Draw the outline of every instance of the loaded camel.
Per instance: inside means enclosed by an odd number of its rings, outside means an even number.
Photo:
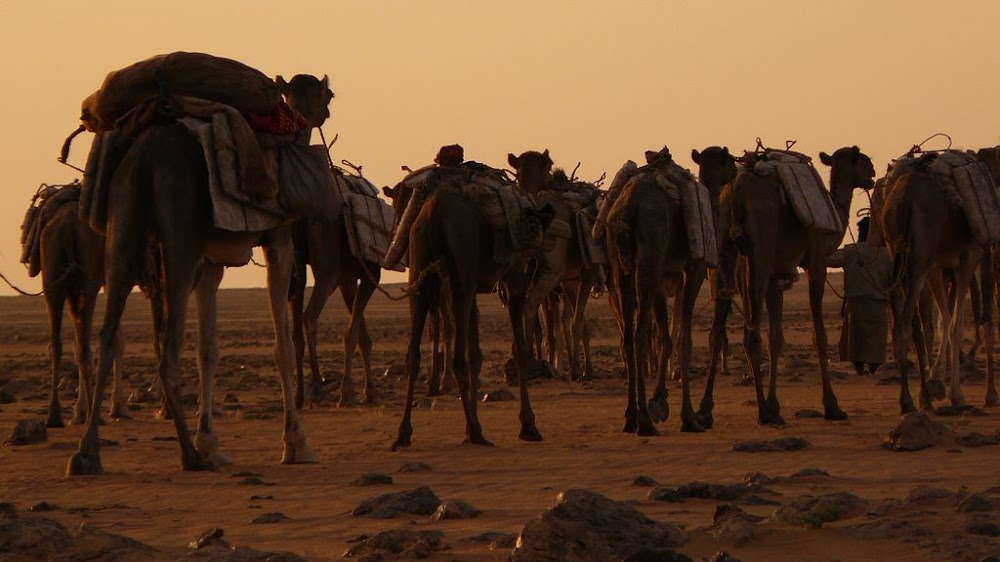
[[[808,273],[810,305],[823,394],[824,418],[830,420],[843,420],[848,416],[839,406],[831,384],[828,368],[826,331],[823,324],[822,307],[826,276],[826,257],[838,247],[846,229],[854,188],[872,188],[875,174],[871,159],[854,146],[839,149],[832,154],[820,153],[821,162],[831,168],[829,184],[830,195],[840,221],[841,231],[829,234],[807,228],[800,222],[783,192],[777,174],[760,175],[751,170],[742,170],[723,193],[720,202],[720,220],[716,230],[720,237],[720,274],[728,284],[734,279],[738,252],[745,257],[745,282],[739,285],[747,316],[744,331],[744,346],[754,378],[759,423],[763,425],[785,425],[776,391],[777,373],[784,340],[782,333],[783,289],[801,266]],[[761,324],[766,303],[769,322],[770,376],[768,394],[764,395],[761,369],[762,349]],[[717,334],[724,328],[731,297],[729,290],[717,293],[716,313],[712,330]],[[708,386],[699,413],[700,419],[710,419],[713,406],[712,387]],[[712,357],[719,352],[713,344]],[[711,341],[721,343],[716,334]]]
[[[680,193],[677,186],[667,187],[660,183],[656,169],[678,168],[665,148],[647,167],[628,180],[608,211],[605,224],[607,244],[612,273],[612,290],[613,308],[622,332],[622,344],[628,381],[628,400],[623,431],[643,435],[657,435],[645,397],[645,380],[653,337],[652,320],[654,315],[659,328],[657,345],[662,349],[656,366],[659,384],[663,384],[661,399],[666,402],[665,381],[668,361],[673,351],[668,308],[668,289],[672,287],[680,302],[680,328],[677,346],[682,386],[681,430],[687,432],[703,431],[691,404],[690,389],[691,325],[695,302],[707,271],[707,262],[693,258],[686,228]]]
[[[407,395],[403,417],[392,450],[410,446],[412,441],[412,407],[420,359],[420,345],[427,315],[435,311],[445,312],[453,322],[454,336],[451,364],[459,390],[466,421],[465,441],[473,444],[492,445],[484,436],[477,412],[478,369],[483,359],[478,344],[478,313],[475,305],[476,293],[491,292],[498,283],[504,287],[508,296],[508,311],[513,333],[513,347],[520,392],[520,440],[542,441],[530,403],[525,376],[528,358],[527,339],[524,327],[524,303],[529,281],[526,268],[527,255],[515,254],[501,261],[494,254],[496,233],[481,206],[463,189],[473,180],[459,179],[460,185],[442,185],[425,194],[402,183],[396,187],[393,203],[397,217],[407,218],[406,210],[414,197],[424,198],[412,223],[400,222],[396,236],[408,237],[409,294],[411,313],[411,331],[406,357]],[[551,220],[552,209],[537,211],[528,209],[526,213],[538,239]],[[443,168],[463,166],[460,151],[451,158],[439,158]]]
[[[570,380],[589,380],[593,374],[586,320],[586,307],[593,289],[600,279],[599,266],[587,267],[581,249],[581,236],[589,236],[590,232],[581,232],[574,219],[574,211],[553,182],[552,162],[547,149],[543,152],[527,151],[519,155],[508,154],[508,162],[515,171],[518,187],[541,204],[550,204],[555,211],[555,220],[561,220],[570,226],[570,237],[556,237],[552,248],[545,250],[537,258],[531,287],[526,298],[526,326],[528,330],[536,325],[539,305],[545,304],[550,311],[547,327],[553,334],[556,323],[560,323],[558,308],[547,302],[557,286],[561,286],[572,315],[571,329],[566,342],[570,359]],[[557,347],[553,336],[548,337],[550,357],[554,355]]]
[[[377,392],[371,370],[372,340],[365,325],[364,310],[377,287],[381,276],[380,265],[354,256],[350,250],[345,216],[342,211],[338,216],[320,219],[299,219],[293,227],[293,245],[295,249],[295,269],[290,297],[293,319],[293,340],[295,345],[297,384],[295,403],[300,409],[305,402],[317,402],[322,394],[323,383],[320,371],[317,350],[318,319],[330,295],[339,287],[350,316],[349,324],[344,335],[344,370],[338,406],[346,406],[354,403],[354,388],[352,376],[354,351],[360,343],[362,362],[365,375],[364,402],[370,404],[377,401]],[[303,352],[307,345],[312,376],[308,397],[304,395]],[[312,267],[314,286],[303,316],[303,308],[307,266]]]
[[[114,173],[109,189],[106,253],[106,282],[107,304],[101,335],[97,379],[91,411],[99,411],[126,301],[140,274],[149,238],[153,240],[161,252],[163,303],[162,352],[159,371],[168,410],[175,424],[183,470],[205,470],[227,462],[212,428],[212,383],[219,356],[216,323],[216,294],[226,264],[244,265],[253,246],[263,245],[267,261],[268,294],[275,335],[275,358],[280,375],[284,409],[282,463],[315,462],[293,402],[293,351],[285,304],[289,290],[293,258],[290,227],[280,227],[264,232],[230,232],[214,228],[205,157],[200,143],[173,119],[154,123],[137,134]],[[193,289],[198,303],[199,410],[195,439],[191,439],[184,415],[180,390],[180,353],[183,345],[187,300]],[[309,75],[297,75],[289,82],[277,81],[290,106],[299,111],[311,127],[319,127],[329,116],[328,104],[333,97],[326,76],[321,80]],[[90,416],[78,448],[67,466],[67,475],[98,474],[102,472],[97,416]]]

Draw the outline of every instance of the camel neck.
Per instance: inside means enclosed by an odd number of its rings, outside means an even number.
[[[854,182],[845,174],[836,169],[831,170],[830,183],[831,198],[837,210],[838,215],[845,231],[849,220],[851,202],[853,198]]]

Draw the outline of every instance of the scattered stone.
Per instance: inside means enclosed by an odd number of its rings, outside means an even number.
[[[982,494],[970,494],[961,500],[957,507],[957,511],[965,513],[972,512],[978,512],[991,511],[994,507],[994,501]]]
[[[852,537],[865,540],[897,540],[910,542],[935,535],[931,530],[914,525],[911,521],[892,519],[877,519],[877,520],[855,524],[842,528]]]
[[[889,434],[886,446],[894,451],[916,451],[943,443],[954,441],[955,435],[953,430],[947,426],[933,420],[924,412],[916,412],[903,415],[898,425]]]
[[[958,436],[955,440],[956,444],[964,447],[975,448],[986,446],[997,445],[999,440],[994,436],[989,436],[976,432],[972,432]]]
[[[490,531],[461,539],[457,542],[472,542],[482,544],[487,544],[490,550],[507,549],[513,548],[516,544],[518,535],[510,533],[502,533]]]
[[[239,398],[235,395],[231,393],[226,393],[223,399],[223,403],[228,403],[232,404],[237,403],[239,402]]]
[[[842,520],[861,515],[868,511],[869,502],[853,494],[846,492],[840,492],[816,497],[812,496],[802,496],[793,501],[790,505],[779,509],[774,515],[789,524],[798,525],[805,525],[816,528],[820,527],[826,523]]]
[[[247,477],[237,482],[237,485],[252,486],[275,486],[277,483],[264,481],[260,478],[256,477]]]
[[[432,469],[430,466],[422,462],[411,462],[403,465],[399,470],[400,473],[407,473],[420,472],[431,471]]]
[[[766,486],[780,482],[783,479],[769,476],[763,473],[757,472],[749,474],[744,477],[744,483],[749,486]]]
[[[13,403],[17,401],[16,397],[11,392],[7,390],[6,386],[2,386],[4,387],[0,387],[0,404],[9,404]]]
[[[713,524],[709,531],[717,542],[726,546],[738,547],[744,545],[756,536],[755,524],[761,521],[762,517],[749,514],[734,505],[719,505],[716,509],[713,519]]]
[[[47,431],[44,420],[21,420],[16,425],[10,437],[3,443],[8,446],[20,446],[46,442],[47,440]]]
[[[428,516],[434,514],[442,502],[427,486],[422,486],[413,490],[397,493],[386,494],[365,500],[352,511],[352,515],[383,519],[393,518],[402,513]]]
[[[249,497],[249,501],[274,500],[274,496],[270,495],[265,496],[257,495],[252,495]]]
[[[727,552],[723,551],[719,551],[706,561],[709,562],[740,562],[740,560],[734,557]]]
[[[991,521],[983,521],[977,520],[966,526],[965,531],[971,534],[992,537],[1000,537],[1000,525]]]
[[[164,442],[168,442],[177,441],[177,437],[175,436],[154,436],[153,438],[152,436],[152,441]]]
[[[217,527],[209,529],[204,532],[197,538],[189,544],[189,547],[193,549],[200,549],[210,547],[216,547],[229,548],[229,543],[222,539],[225,530]]]
[[[733,445],[733,450],[739,452],[757,453],[758,452],[784,452],[801,450],[812,445],[804,439],[796,437],[787,437],[771,440],[765,440],[740,442]]]
[[[385,560],[387,555],[394,559],[420,559],[429,557],[433,552],[441,549],[443,534],[438,531],[399,529],[380,532],[360,541],[353,545],[344,552],[343,558],[359,557],[363,560]]]
[[[12,518],[0,519],[0,551],[5,555],[31,555],[31,560],[40,559],[47,560],[73,544],[73,539],[69,532],[58,522],[41,517],[19,518]]]
[[[213,549],[203,549],[195,550],[175,562],[310,562],[306,559],[290,552],[273,552],[259,551],[246,547],[238,547],[227,550]]]
[[[740,504],[751,506],[779,506],[783,504],[779,501],[765,498],[756,494],[750,494],[742,497],[739,501]]]
[[[976,417],[989,416],[986,412],[979,408],[969,405],[962,405],[960,406],[942,406],[934,409],[933,414],[937,416],[947,417],[966,416],[972,416]]]
[[[356,486],[387,485],[393,484],[393,480],[392,477],[384,474],[372,472],[368,472],[363,474],[359,477],[349,482],[349,485]]]
[[[718,484],[699,482],[692,482],[674,489],[661,487],[654,488],[649,495],[649,499],[660,501],[674,502],[681,501],[686,498],[693,498],[723,501],[735,501],[747,493],[750,487],[745,484]]]
[[[94,528],[90,523],[83,523],[80,528],[75,538],[75,543],[56,557],[52,558],[53,562],[77,562],[95,560],[117,562],[153,560],[157,549],[130,538]]]
[[[657,485],[658,483],[654,478],[646,476],[638,476],[633,480],[632,486],[639,487],[652,487]]]
[[[806,468],[790,475],[790,478],[820,477],[830,477],[831,475],[827,472],[821,469],[815,468]]]
[[[42,502],[38,503],[29,508],[29,511],[34,512],[43,512],[61,510],[61,509],[58,505],[47,503],[49,502]]]
[[[252,519],[250,523],[257,524],[268,524],[280,522],[291,519],[280,512],[269,512],[260,515]]]
[[[262,474],[248,471],[242,471],[244,472],[239,472],[229,475],[233,478],[247,478],[256,477],[258,478],[262,476]]]
[[[622,562],[693,562],[691,558],[683,554],[668,548],[657,548],[641,547],[636,551],[622,559]]]
[[[812,409],[803,409],[796,411],[793,415],[793,419],[812,419],[823,418],[824,414],[818,410]]]
[[[477,517],[483,513],[467,502],[460,500],[449,500],[441,503],[431,517],[432,520],[437,521],[451,519],[469,519]]]
[[[553,507],[527,523],[522,530],[515,549],[509,558],[510,562],[543,562],[547,561],[586,562],[624,559],[637,552],[640,547],[655,549],[678,547],[688,540],[687,535],[677,526],[652,520],[633,507],[612,500],[589,490],[575,489],[560,493]]]
[[[497,389],[484,393],[482,400],[484,402],[490,402],[511,401],[516,399],[515,395],[510,390],[501,388],[502,389]]]

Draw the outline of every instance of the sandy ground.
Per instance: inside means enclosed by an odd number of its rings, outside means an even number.
[[[716,428],[698,435],[678,432],[679,385],[671,388],[672,415],[659,437],[642,438],[622,433],[625,385],[619,377],[618,335],[605,298],[590,301],[598,380],[584,387],[561,378],[533,383],[530,393],[544,443],[519,442],[516,401],[485,403],[480,408],[482,424],[495,449],[462,444],[464,423],[456,396],[426,401],[415,411],[413,447],[393,454],[389,449],[401,416],[405,385],[400,376],[384,374],[387,366],[402,359],[408,330],[408,305],[377,295],[366,314],[375,342],[375,368],[382,399],[378,405],[340,408],[328,405],[302,412],[309,442],[321,461],[315,465],[280,466],[280,397],[272,356],[270,326],[264,290],[225,290],[220,293],[221,360],[216,396],[235,395],[240,407],[230,405],[216,421],[223,449],[236,463],[218,472],[182,473],[172,424],[154,419],[155,406],[144,403],[131,420],[110,422],[100,434],[116,444],[103,449],[104,476],[64,478],[65,465],[80,437],[81,427],[49,430],[46,444],[0,448],[0,501],[12,502],[21,512],[43,500],[60,508],[44,514],[75,530],[82,522],[153,545],[165,561],[187,553],[187,543],[209,527],[222,527],[229,542],[264,550],[291,551],[315,561],[340,559],[353,537],[395,527],[442,530],[449,549],[435,553],[430,560],[504,560],[508,552],[460,540],[487,531],[513,533],[552,504],[559,491],[585,487],[617,500],[630,500],[649,517],[683,526],[692,540],[680,550],[698,561],[724,549],[743,561],[977,560],[1000,551],[1000,539],[970,535],[964,530],[973,518],[990,518],[997,513],[958,513],[954,501],[884,503],[891,498],[902,499],[921,488],[940,488],[953,492],[983,492],[999,485],[1000,447],[962,448],[937,447],[914,453],[893,453],[880,447],[897,421],[897,387],[853,374],[846,363],[832,362],[837,394],[850,419],[839,423],[792,417],[800,408],[822,409],[804,283],[798,283],[786,297],[786,349],[779,389],[787,428],[757,427],[752,388],[738,384],[744,367],[741,355],[733,361],[733,375],[721,378],[716,393]],[[928,530],[921,533],[851,531],[853,527],[873,520],[864,514],[816,528],[791,525],[772,518],[757,524],[757,536],[739,548],[717,544],[707,528],[720,501],[695,499],[673,504],[646,499],[650,489],[631,485],[638,475],[650,476],[665,487],[698,481],[733,485],[755,472],[783,478],[805,468],[819,468],[831,475],[786,479],[768,486],[782,505],[804,495],[852,492],[877,506],[894,505],[892,519]],[[47,316],[41,298],[0,298],[0,379],[18,400],[0,407],[0,431],[4,438],[19,419],[45,419],[47,370]],[[433,522],[417,515],[385,521],[352,516],[351,510],[369,496],[427,485],[442,499],[464,499],[484,512],[479,518]],[[138,388],[154,376],[148,309],[140,295],[132,295],[125,321],[128,342],[126,370],[131,388]],[[506,316],[493,295],[481,296],[485,357],[482,389],[502,387],[502,365],[510,345]],[[339,381],[343,356],[341,335],[347,320],[339,298],[334,298],[321,318],[321,362],[325,375]],[[797,452],[748,454],[731,450],[736,441],[801,436],[812,446]],[[703,302],[696,311],[696,401],[703,387],[710,309]],[[984,416],[936,418],[962,430],[992,435],[1000,428],[995,410]],[[185,392],[195,392],[195,322],[191,319],[185,356]],[[839,298],[828,297],[825,320],[833,351],[839,332]],[[348,483],[369,470],[393,476],[390,486],[358,487]],[[984,393],[983,379],[971,376],[964,389],[971,403],[981,405]],[[73,377],[72,328],[66,321],[64,377]],[[250,524],[254,516],[277,510],[291,519],[272,525]],[[770,517],[776,505],[742,506],[747,512]],[[400,472],[402,466],[420,461],[432,468],[424,472]],[[72,383],[62,394],[67,420],[73,394]],[[260,483],[244,484],[244,472],[257,473]],[[741,337],[732,322],[734,348]]]

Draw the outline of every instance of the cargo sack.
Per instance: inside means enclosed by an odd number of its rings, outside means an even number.
[[[614,177],[604,198],[603,203],[599,208],[598,214],[591,232],[594,239],[599,242],[604,239],[604,226],[607,222],[607,217],[613,204],[621,192],[625,185],[638,172],[638,166],[633,160],[627,160],[625,164],[621,167]]]
[[[36,192],[30,203],[21,226],[21,237],[22,251],[20,257],[20,262],[28,266],[29,277],[36,277],[40,272],[40,245],[42,232],[49,221],[61,207],[67,204],[74,204],[79,201],[81,192],[81,185],[78,181],[65,185],[52,185],[42,184]]]
[[[271,78],[257,70],[237,61],[201,53],[176,52],[149,58],[108,74],[99,90],[83,101],[81,120],[94,132],[113,129],[116,121],[144,99],[162,94],[191,96],[218,102],[235,107],[238,111],[265,114],[271,114],[282,100],[278,86]]]
[[[843,233],[843,225],[827,189],[808,156],[797,152],[769,149],[762,154],[762,160],[754,164],[754,171],[760,174],[777,174],[785,195],[791,204],[797,218],[805,228],[827,233]]]
[[[350,251],[358,259],[369,263],[380,264],[388,249],[394,220],[394,212],[391,206],[382,199],[358,193],[347,192],[344,196],[345,202],[344,217]],[[396,271],[405,271],[406,267],[406,255],[389,269]],[[344,181],[340,177],[337,181]]]
[[[939,154],[930,167],[930,171],[941,183],[954,189],[960,198],[961,205],[976,240],[984,244],[1000,243],[1000,201],[998,197],[996,185],[987,168],[972,155],[958,150],[948,150]]]
[[[105,236],[108,211],[108,199],[112,177],[126,152],[117,142],[118,136],[115,131],[104,131],[96,134],[88,155],[83,178],[81,194],[79,204],[79,218],[86,223],[97,233]]]
[[[278,200],[281,205],[297,216],[309,218],[326,218],[338,216],[342,209],[343,203],[329,164],[327,149],[322,145],[306,145],[290,144],[278,148],[279,160],[279,187]]]
[[[595,220],[593,216],[584,210],[575,213],[575,223],[580,254],[581,254],[585,268],[590,269],[596,266],[605,265],[609,264],[606,251],[603,245],[598,243],[591,234]]]

